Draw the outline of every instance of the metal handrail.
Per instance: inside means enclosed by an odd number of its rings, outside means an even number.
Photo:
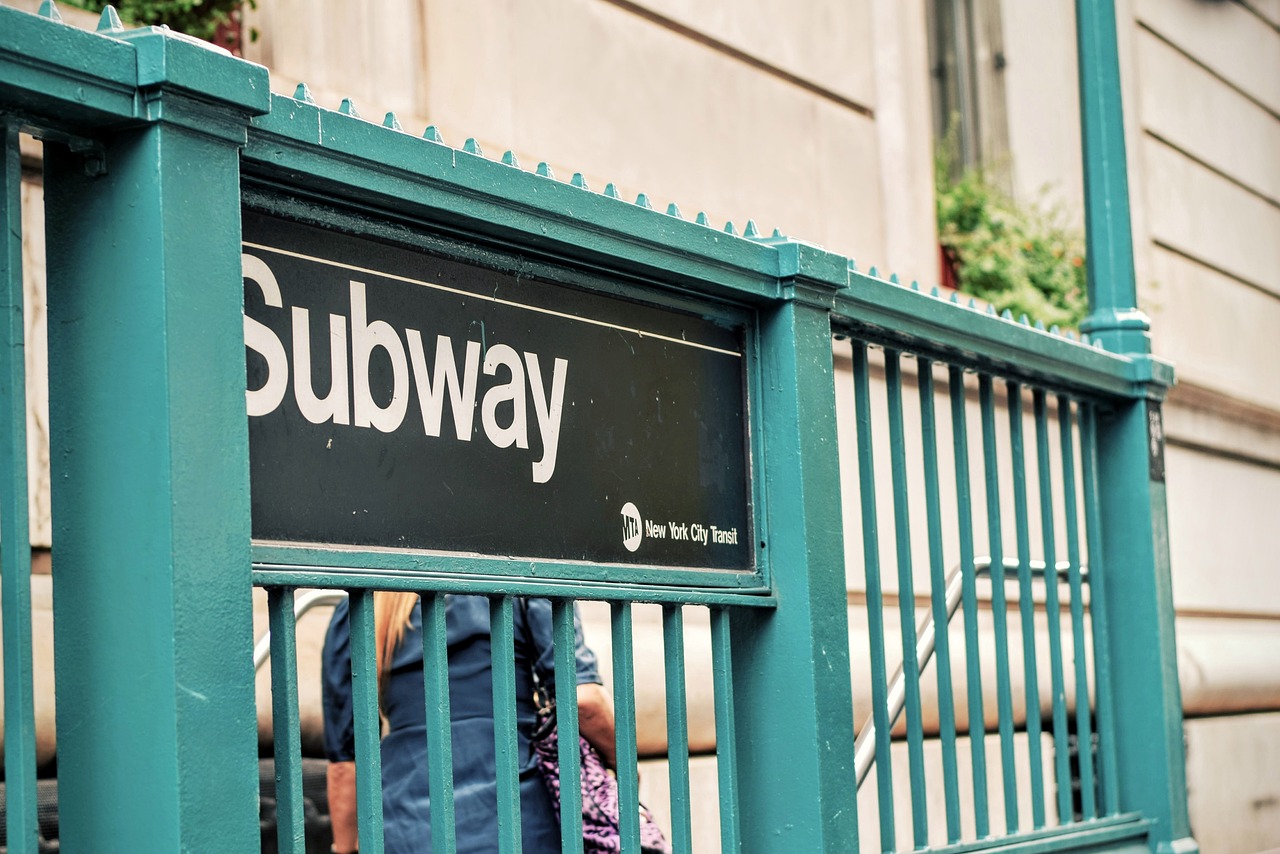
[[[335,605],[347,598],[348,594],[344,591],[330,590],[316,590],[307,592],[295,598],[294,609],[294,617],[295,621],[315,606]],[[258,672],[270,656],[270,644],[271,634],[269,628],[255,645],[253,656],[254,672]]]
[[[855,742],[856,787],[860,789],[876,759],[875,740],[876,731],[874,716],[870,716],[857,736]],[[936,645],[936,629],[934,616],[931,611],[917,631],[916,649],[917,671],[923,671],[933,656]],[[889,728],[893,727],[904,710],[905,704],[906,674],[901,663],[892,677],[886,698],[889,714]],[[963,582],[962,566],[957,565],[947,576],[945,582],[946,619],[948,626],[961,601]],[[990,575],[991,557],[980,557],[974,560],[975,576]],[[1045,575],[1046,563],[1041,560],[1031,560],[1029,564],[1032,575]],[[1067,576],[1071,565],[1069,561],[1060,561],[1054,566],[1060,579]],[[1016,572],[1021,564],[1016,558],[1004,558],[1004,569]],[[1080,571],[1082,581],[1088,577],[1087,567],[1082,565]]]

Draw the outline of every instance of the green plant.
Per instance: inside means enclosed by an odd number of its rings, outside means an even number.
[[[935,172],[939,238],[945,258],[951,266],[957,289],[991,303],[998,312],[1009,310],[1016,318],[1022,314],[1051,326],[1078,327],[1087,310],[1084,238],[1079,233],[1062,224],[1060,211],[1047,211],[1036,205],[1019,205],[997,186],[981,170],[969,169],[953,178],[952,160],[943,150],[936,159]]]
[[[68,0],[72,4],[98,13],[107,5],[114,5],[124,22],[139,25],[165,25],[176,31],[209,41],[218,41],[221,34],[224,44],[229,30],[239,23],[242,7],[256,8],[256,0],[117,0],[109,4],[100,0]],[[235,48],[238,44],[226,45]]]

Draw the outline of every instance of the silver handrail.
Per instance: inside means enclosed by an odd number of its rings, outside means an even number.
[[[860,789],[876,759],[874,716],[870,716],[855,739],[856,786]],[[931,610],[917,631],[916,650],[917,670],[923,671],[933,656],[936,646],[936,629],[934,616]],[[892,677],[886,698],[889,714],[889,729],[893,727],[904,710],[906,678],[903,666],[901,663]],[[963,582],[962,566],[955,566],[947,576],[945,582],[946,619],[948,626],[961,601]],[[974,560],[975,576],[990,575],[991,557],[980,557]],[[1045,575],[1046,563],[1041,560],[1029,561],[1031,574],[1041,576]],[[1071,565],[1068,561],[1061,561],[1054,566],[1060,579],[1067,576]],[[1017,571],[1021,563],[1016,558],[1004,558],[1003,563],[1005,570]],[[1080,566],[1081,580],[1087,579],[1087,566]]]
[[[313,590],[296,597],[294,605],[294,615],[295,621],[315,606],[335,605],[348,597],[346,591],[325,590]],[[255,645],[253,659],[255,673],[260,670],[270,656],[270,644],[271,634],[269,629]]]

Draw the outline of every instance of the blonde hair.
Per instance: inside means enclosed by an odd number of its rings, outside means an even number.
[[[385,690],[385,675],[389,673],[394,652],[403,640],[406,631],[411,624],[411,618],[413,610],[418,601],[418,594],[413,592],[376,591],[374,595],[376,657],[378,690],[381,705]]]

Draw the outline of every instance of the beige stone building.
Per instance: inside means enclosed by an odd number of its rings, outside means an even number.
[[[434,124],[451,146],[473,137],[491,158],[510,148],[525,165],[545,161],[562,177],[580,171],[594,188],[613,181],[626,199],[644,191],[658,204],[743,225],[747,219],[928,285],[940,279],[933,172],[936,129],[954,108],[963,112],[970,154],[994,169],[1021,201],[1050,201],[1078,221],[1082,202],[1073,12],[1067,0],[367,0],[259,0],[246,25],[259,33],[244,55],[271,68],[273,89],[286,94],[305,81],[320,104],[335,109],[344,97],[377,122],[389,110],[413,133]],[[1275,538],[1280,522],[1280,79],[1280,2],[1270,0],[1117,0],[1139,298],[1152,321],[1155,352],[1177,363],[1179,382],[1166,407],[1170,533],[1193,830],[1205,852],[1247,852],[1280,845],[1280,561]],[[711,659],[705,631],[691,618],[689,630],[691,745],[694,761],[696,851],[714,850],[715,804],[709,681],[697,674]],[[845,499],[852,657],[857,724],[868,712],[866,616],[862,587],[856,498]],[[642,752],[659,758],[664,749],[660,656],[643,656],[645,632],[657,649],[661,623],[637,612]],[[33,539],[49,546],[45,418],[37,405],[32,416],[34,479]],[[657,758],[645,776],[648,798],[661,813],[663,776]],[[588,640],[607,654],[607,614],[593,614]],[[874,794],[861,799],[864,840],[874,849]],[[31,294],[30,340],[43,339],[39,295]],[[319,612],[305,621],[313,654],[325,621]],[[29,384],[40,396],[43,368],[36,358]],[[29,208],[38,215],[38,179],[33,178]],[[35,235],[29,270],[43,257]],[[916,591],[927,590],[928,574],[921,568]]]

